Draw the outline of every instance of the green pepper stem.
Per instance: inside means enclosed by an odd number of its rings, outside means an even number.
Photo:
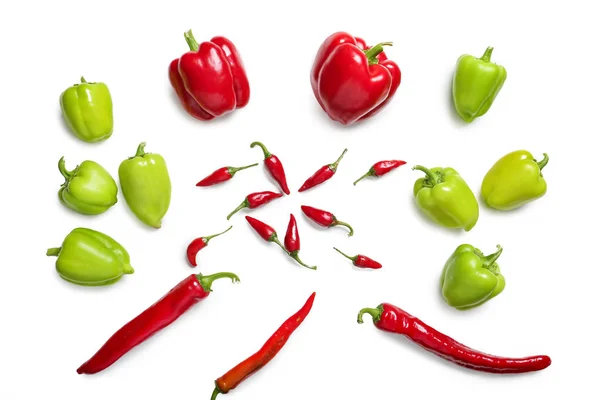
[[[394,44],[391,42],[382,42],[370,48],[369,50],[365,51],[365,55],[368,59],[369,65],[377,64],[378,62],[377,57],[380,53],[384,51],[383,45],[384,46],[391,46]]]
[[[197,274],[196,277],[204,290],[208,292],[212,291],[212,285],[214,281],[223,278],[230,278],[234,282],[240,282],[239,278],[236,274],[228,272],[220,272],[210,275],[204,276],[200,274]]]
[[[239,171],[253,167],[257,166],[258,164],[259,163],[254,163],[254,164],[242,166],[240,167],[229,167],[229,173],[233,178],[233,175]]]
[[[56,247],[54,248],[49,248],[46,253],[47,256],[58,256],[61,250],[61,247]]]
[[[493,47],[487,47],[487,48],[483,55],[480,59],[483,61],[488,62],[490,62],[491,56],[494,49]]]
[[[67,181],[72,178],[73,172],[74,171],[68,171],[66,168],[65,163],[64,156],[60,158],[58,162],[58,168],[61,174],[65,179]]]
[[[427,179],[428,179],[432,186],[435,186],[439,181],[437,176],[427,168],[424,168],[426,167],[419,165],[417,165],[412,168],[412,170],[418,170],[423,172],[427,175]]]
[[[353,261],[353,263],[356,259],[356,257],[352,257],[339,250],[338,248],[334,247],[333,246],[334,250],[335,250],[341,254],[348,259]]]
[[[250,147],[253,148],[256,146],[259,146],[262,150],[264,155],[264,159],[270,158],[272,154],[269,152],[265,145],[260,142],[256,141],[251,143]]]
[[[229,228],[219,233],[218,233],[204,237],[204,240],[205,244],[209,244],[207,243],[213,238],[221,235],[229,231],[234,226],[230,226]]]
[[[346,148],[334,163],[329,165],[329,168],[333,170],[335,172],[337,169],[340,162],[346,153],[348,149]]]
[[[290,253],[281,243],[278,238],[276,233],[275,233],[270,236],[269,241],[277,244],[286,254],[290,255]]]
[[[543,159],[537,163],[539,167],[540,171],[546,166],[549,160],[549,157],[547,153],[543,153]]]
[[[498,243],[497,248],[498,249],[496,252],[482,258],[482,263],[483,261],[484,266],[488,267],[494,264],[500,256],[503,250],[503,248]]]
[[[184,33],[184,37],[191,51],[198,51],[199,47],[199,45],[192,33],[191,29]]]
[[[238,206],[227,216],[227,220],[231,220],[230,219],[234,214],[238,212],[244,208],[249,207],[249,204],[247,198]]]
[[[305,263],[299,258],[298,251],[294,251],[296,252],[289,253],[287,254],[291,257],[298,263],[302,266],[305,267],[309,269],[316,270],[317,268],[317,266],[310,266]]]
[[[357,183],[363,179],[370,176],[374,176],[374,171],[371,167],[368,172],[363,175],[353,183],[353,184],[355,187]]]
[[[221,393],[221,392],[218,387],[215,387],[215,388],[211,396],[211,400],[215,400],[217,397],[217,395]]]
[[[374,323],[375,322],[381,317],[382,310],[379,308],[365,308],[361,309],[358,315],[357,320],[358,323],[361,324],[363,323],[363,316],[365,313],[371,315],[373,319]]]
[[[82,83],[87,83],[87,82],[83,76],[81,76],[80,81]]]
[[[146,154],[144,148],[145,150],[146,142],[141,142],[138,147],[134,156],[135,157],[137,157],[142,156]]]
[[[344,226],[348,228],[349,230],[348,236],[353,236],[354,232],[354,231],[351,225],[345,222],[338,220],[334,216],[334,222],[329,226]]]
[[[134,268],[130,265],[128,264],[124,264],[123,267],[123,273],[126,274],[133,274],[134,272]]]

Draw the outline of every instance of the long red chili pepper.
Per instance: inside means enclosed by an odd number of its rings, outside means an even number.
[[[264,162],[267,169],[270,174],[280,187],[285,194],[289,196],[290,192],[288,186],[284,169],[282,164],[278,157],[269,152],[265,145],[260,142],[256,141],[250,144],[251,148],[258,146],[262,149],[264,156]]]
[[[344,253],[335,247],[333,248],[345,257],[349,259],[353,262],[353,265],[359,267],[364,268],[375,269],[379,269],[383,266],[378,262],[364,255],[359,254],[355,256],[350,256]]]
[[[273,242],[277,244],[287,255],[293,258],[297,262],[301,265],[307,268],[315,270],[318,268],[315,266],[309,266],[300,261],[299,258],[294,258],[286,248],[282,245],[274,228],[259,220],[249,216],[245,216],[246,219],[250,225],[265,241],[269,242]]]
[[[303,266],[308,266],[303,262],[299,259],[300,244],[300,239],[296,220],[293,214],[290,214],[290,217],[284,241],[285,248],[288,252],[290,256]],[[317,269],[316,265],[314,268]]]
[[[370,176],[378,178],[401,166],[406,164],[406,162],[401,160],[383,160],[385,161],[380,161],[372,165],[372,167],[362,176],[353,183],[354,186],[360,181],[365,178]]]
[[[234,167],[228,166],[220,168],[216,170],[201,180],[195,185],[198,187],[204,187],[213,185],[224,182],[233,178],[235,174],[239,171],[253,167],[258,165],[258,162],[253,164],[240,167]]]
[[[236,213],[244,208],[254,209],[261,206],[266,204],[274,200],[283,196],[283,194],[270,191],[265,191],[261,192],[255,192],[250,194],[245,197],[244,201],[237,207],[227,216],[227,221]]]
[[[313,292],[300,310],[287,319],[272,335],[257,352],[238,364],[216,380],[215,381],[215,387],[210,400],[215,400],[219,394],[225,394],[234,389],[242,382],[259,370],[272,360],[284,346],[293,333],[301,324],[305,319],[311,310],[316,293]]]
[[[186,253],[188,261],[192,267],[197,267],[197,262],[196,257],[198,252],[202,249],[206,247],[211,239],[215,237],[219,236],[229,231],[232,227],[231,225],[229,228],[222,232],[208,236],[200,237],[196,238],[189,243]]]
[[[338,166],[348,149],[344,149],[344,150],[337,160],[331,164],[324,165],[305,181],[298,191],[298,192],[302,192],[314,187],[332,178],[337,171]]]
[[[173,322],[192,306],[209,295],[212,290],[212,284],[216,279],[229,278],[234,282],[239,282],[238,276],[229,272],[221,272],[211,275],[203,276],[199,274],[190,275],[179,283],[160,299],[113,334],[97,352],[77,369],[77,374],[94,374],[103,370],[110,366],[130,350]]]
[[[466,346],[429,326],[419,319],[399,308],[388,303],[382,303],[376,308],[363,308],[358,315],[358,324],[363,323],[362,317],[366,312],[372,316],[374,325],[380,330],[403,335],[426,350],[435,354],[440,357],[465,368],[477,370],[485,372],[502,374],[531,372],[546,369],[551,363],[550,357],[542,355],[520,358],[501,357],[487,354]]]
[[[347,227],[349,230],[348,236],[352,236],[354,232],[353,228],[347,223],[339,220],[330,212],[315,208],[310,206],[302,205],[301,208],[303,212],[307,217],[315,222],[319,225],[328,228],[339,225]]]

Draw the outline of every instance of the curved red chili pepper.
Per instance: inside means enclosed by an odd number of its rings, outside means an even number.
[[[216,170],[201,180],[195,185],[198,187],[204,187],[214,185],[231,179],[239,171],[259,165],[255,163],[253,164],[240,167],[234,167],[228,166],[220,168]]]
[[[296,220],[293,214],[290,214],[290,217],[284,241],[285,248],[288,252],[290,256],[303,266],[316,269],[318,267],[310,267],[302,261],[301,261],[299,257],[300,245],[300,239],[298,230]]]
[[[264,156],[264,162],[266,167],[268,171],[272,177],[278,184],[282,190],[286,195],[290,194],[283,165],[277,156],[270,153],[267,149],[265,145],[260,142],[256,141],[250,144],[251,148],[258,146],[262,149]]]
[[[222,376],[215,380],[215,387],[210,400],[215,400],[219,394],[225,394],[234,389],[241,383],[272,360],[284,346],[293,333],[303,322],[311,310],[316,293],[313,292],[302,307],[302,308],[286,320],[272,335],[257,352],[238,364]]]
[[[372,316],[374,325],[380,330],[403,335],[426,350],[446,360],[466,368],[485,372],[502,374],[531,372],[546,369],[551,363],[550,357],[543,355],[519,358],[500,357],[478,351],[459,342],[438,331],[401,309],[388,303],[382,303],[376,308],[363,308],[358,315],[358,323],[363,323],[362,317],[366,312]]]
[[[378,262],[366,256],[361,254],[354,256],[350,256],[344,253],[335,247],[334,249],[345,257],[349,259],[353,262],[353,265],[359,267],[364,268],[375,269],[379,269],[383,266]]]
[[[192,267],[196,267],[197,265],[196,257],[198,252],[202,249],[208,245],[209,241],[213,238],[221,235],[229,231],[232,227],[231,225],[229,228],[222,232],[208,236],[195,238],[195,239],[191,241],[187,248],[186,253],[188,261]]]
[[[325,165],[315,172],[312,176],[308,178],[300,188],[297,192],[302,192],[314,187],[330,179],[337,171],[338,166],[347,151],[345,148],[343,152],[335,162],[331,164]]]
[[[330,212],[315,208],[310,206],[302,205],[301,208],[303,212],[307,217],[315,222],[319,225],[328,228],[338,225],[347,227],[349,230],[348,236],[353,236],[354,230],[348,223],[338,220],[335,215]]]
[[[283,196],[281,193],[277,193],[270,191],[265,191],[261,192],[255,192],[247,195],[243,202],[237,207],[227,216],[227,221],[236,213],[244,208],[254,209],[261,206],[266,204],[274,200]]]
[[[370,176],[378,178],[399,167],[406,164],[406,162],[401,160],[383,160],[385,161],[380,161],[374,164],[367,172],[353,183],[355,185],[360,181],[365,178]]]
[[[103,370],[110,366],[130,350],[173,322],[192,306],[209,295],[214,281],[221,278],[229,278],[234,282],[240,281],[237,275],[229,272],[222,272],[211,275],[203,276],[199,274],[190,275],[175,286],[164,296],[113,334],[97,352],[77,369],[77,374],[94,374]]]

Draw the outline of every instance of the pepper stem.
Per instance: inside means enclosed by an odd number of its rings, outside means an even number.
[[[348,150],[347,148],[346,148],[334,163],[329,165],[329,168],[335,172],[337,169],[340,162]]]
[[[134,156],[135,157],[137,157],[142,156],[146,154],[144,148],[145,150],[146,142],[141,142],[138,147]]]
[[[334,222],[329,226],[344,226],[348,228],[349,230],[348,236],[353,236],[354,232],[354,231],[351,225],[345,222],[338,220],[334,217]]]
[[[333,246],[334,250],[335,250],[341,254],[345,257],[354,262],[356,259],[356,257],[352,257],[339,250],[338,248],[334,247]]]
[[[251,143],[250,147],[253,148],[256,146],[259,146],[262,150],[264,155],[264,159],[270,158],[272,154],[269,151],[263,143],[256,141]]]
[[[200,283],[203,289],[208,292],[212,291],[211,287],[214,281],[223,278],[230,278],[234,282],[240,282],[239,277],[235,274],[228,272],[221,272],[210,275],[204,276],[200,274],[197,274],[196,277]]]
[[[368,172],[363,175],[353,183],[354,186],[360,181],[365,178],[370,176],[374,176],[374,171],[371,167]]]
[[[46,253],[47,256],[58,256],[61,250],[61,247],[56,247],[54,248],[49,248]]]
[[[317,268],[317,266],[310,266],[305,263],[302,261],[301,260],[298,255],[298,251],[294,251],[296,252],[288,253],[290,257],[291,257],[297,262],[304,267],[308,268],[309,269],[316,270]]]
[[[361,309],[358,315],[357,320],[358,323],[361,324],[363,323],[363,316],[365,313],[371,315],[373,319],[374,323],[380,319],[382,311],[380,308],[364,308],[362,309]]]
[[[439,181],[437,176],[432,172],[428,169],[420,165],[417,165],[412,168],[412,170],[418,170],[423,172],[426,174],[428,179],[432,186],[436,185]]]
[[[60,172],[65,179],[67,181],[72,178],[73,171],[69,171],[66,169],[64,157],[63,155],[58,162],[58,168]]]
[[[543,159],[537,163],[539,167],[540,171],[546,166],[549,160],[549,157],[547,153],[543,153]]]
[[[229,227],[229,228],[219,233],[211,235],[204,237],[204,240],[205,244],[209,244],[207,243],[213,238],[221,235],[227,232],[231,229],[232,229],[232,226]]]
[[[80,79],[81,83],[87,83],[87,82],[83,76],[82,75]]]
[[[273,233],[269,239],[270,242],[273,242],[280,246],[286,254],[290,255],[290,253],[281,243],[278,238],[276,233]]]
[[[255,163],[253,164],[240,167],[229,167],[229,173],[233,178],[233,175],[239,171],[253,167],[258,165],[258,163]]]
[[[249,207],[248,201],[247,198],[238,206],[227,216],[227,220],[228,220],[236,213],[244,208]]]
[[[491,58],[492,53],[494,49],[493,47],[487,47],[487,48],[482,57],[480,58],[482,61],[489,62]]]
[[[218,387],[215,387],[215,388],[211,396],[211,400],[215,400],[218,394],[222,393],[221,392]]]
[[[199,45],[192,33],[191,29],[184,33],[184,37],[191,51],[198,51],[199,47]]]
[[[391,42],[382,42],[372,47],[368,50],[365,53],[365,57],[366,56],[369,62],[369,65],[376,64],[378,63],[377,57],[380,53],[384,51],[383,46],[391,46],[394,44]]]
[[[503,248],[498,243],[497,248],[498,249],[496,252],[482,258],[482,263],[483,261],[484,266],[488,267],[494,264],[500,256],[503,250]]]

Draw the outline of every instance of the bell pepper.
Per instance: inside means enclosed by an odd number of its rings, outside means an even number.
[[[331,119],[346,126],[373,116],[382,110],[394,96],[401,82],[401,72],[399,66],[393,61],[387,59],[383,46],[391,46],[392,42],[383,42],[369,48],[362,38],[355,37],[345,32],[336,32],[328,37],[319,48],[313,63],[311,74],[311,84],[315,97],[322,108]]]
[[[541,171],[549,161],[549,156],[543,152],[543,160],[537,161],[529,151],[519,150],[507,154],[498,160],[487,173],[482,182],[481,192],[484,202],[491,208],[504,211],[515,209],[544,196],[547,190],[547,184]]]
[[[64,157],[61,157],[58,163],[58,168],[65,180],[58,192],[59,199],[62,204],[70,209],[85,215],[97,215],[103,213],[117,203],[117,198],[118,188],[116,182],[107,170],[97,163],[93,161],[87,160],[76,166],[73,170],[69,171],[66,169]]]
[[[60,277],[69,282],[83,286],[101,286],[113,284],[120,280],[125,274],[133,274],[134,270],[130,263],[130,257],[126,249],[111,237],[103,233],[87,228],[78,227],[72,230],[64,239],[61,247],[49,248],[45,255],[57,257],[55,268]]]
[[[186,112],[198,120],[208,121],[244,107],[248,104],[250,96],[250,86],[241,56],[233,43],[225,37],[219,36],[214,37],[209,41],[198,44],[190,29],[184,35],[190,50],[179,58],[172,61],[169,66],[169,80]]]
[[[457,63],[453,77],[452,92],[455,109],[459,115],[464,121],[469,123],[486,114],[493,103],[504,84],[507,76],[506,69],[502,66],[491,62],[490,59],[493,51],[493,47],[488,47],[482,57],[478,58],[467,54],[460,56]]]
[[[441,292],[445,302],[450,306],[462,310],[472,309],[485,303],[500,294],[505,289],[505,280],[496,261],[500,256],[503,250],[501,246],[497,245],[498,250],[494,253],[486,256],[477,248],[469,244],[462,244],[456,248],[445,264],[440,279]]]
[[[101,82],[88,82],[81,76],[81,83],[75,84],[63,91],[60,97],[60,104],[63,116],[67,126],[80,140],[90,143],[105,141],[112,136],[114,123],[113,118],[113,106],[111,94],[106,84]]]
[[[474,227],[478,220],[479,214],[479,206],[475,196],[470,188],[454,168],[445,168],[439,167],[428,169],[417,164],[412,170],[419,170],[425,173],[426,177],[420,178],[415,181],[413,192],[418,206],[423,213],[434,222],[444,227],[463,229],[468,232]]]
[[[171,182],[166,162],[160,154],[145,152],[146,143],[142,142],[138,147],[135,155],[122,161],[119,167],[118,172],[122,193],[130,209],[140,221],[147,225],[157,229],[161,227],[163,218],[169,209],[171,197]]]

